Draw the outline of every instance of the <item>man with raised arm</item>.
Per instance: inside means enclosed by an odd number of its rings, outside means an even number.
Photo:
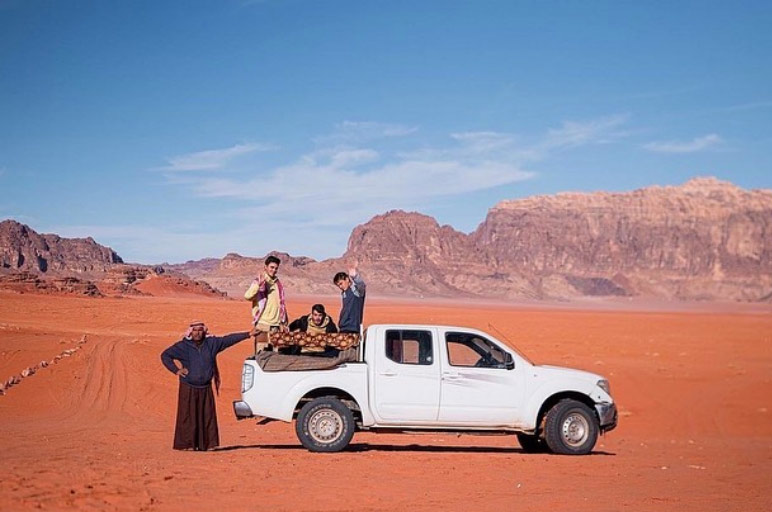
[[[214,396],[211,385],[213,380],[218,391],[220,382],[216,359],[217,354],[229,347],[254,335],[254,330],[234,333],[222,337],[208,336],[208,331],[203,322],[193,321],[182,339],[164,350],[161,356],[162,363],[171,372],[179,377],[178,405],[173,448],[177,450],[191,449],[197,451],[204,451],[219,446],[219,437]]]
[[[365,283],[359,274],[355,265],[347,272],[338,272],[334,277],[333,282],[341,291],[342,305],[339,318],[338,326],[341,333],[360,333],[363,317],[366,288]]]
[[[245,299],[251,301],[253,321],[257,331],[255,338],[255,352],[265,347],[270,341],[270,334],[281,330],[285,331],[287,327],[288,317],[285,301],[284,287],[278,276],[280,261],[276,256],[270,255],[265,259],[263,272],[254,280],[244,295]]]

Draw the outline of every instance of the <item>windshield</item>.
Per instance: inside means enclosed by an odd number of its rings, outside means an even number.
[[[506,342],[508,346],[516,352],[520,357],[533,366],[537,366],[536,365],[533,360],[532,360],[518,347],[507,337],[498,329],[493,325],[489,323],[488,325],[490,329],[494,331],[498,336]]]

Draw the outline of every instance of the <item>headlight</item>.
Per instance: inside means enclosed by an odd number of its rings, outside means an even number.
[[[607,394],[611,395],[610,390],[610,385],[608,380],[602,379],[604,380],[599,380],[597,383],[598,387],[599,387],[604,390]]]
[[[248,364],[244,364],[243,368],[242,379],[242,393],[246,392],[253,386],[254,380],[254,368]]]

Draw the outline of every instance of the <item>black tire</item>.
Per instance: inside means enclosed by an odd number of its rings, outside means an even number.
[[[524,452],[529,453],[542,453],[547,451],[547,447],[544,441],[539,437],[535,435],[531,435],[522,433],[517,434],[518,441],[522,448]]]
[[[544,430],[546,444],[553,453],[569,455],[583,455],[591,452],[597,440],[599,429],[597,418],[592,410],[583,403],[570,399],[564,399],[559,402],[548,411],[545,419]]]
[[[355,421],[352,413],[348,407],[335,397],[319,397],[305,404],[300,410],[296,423],[296,433],[303,446],[314,452],[336,452],[342,450],[351,442],[355,429]]]

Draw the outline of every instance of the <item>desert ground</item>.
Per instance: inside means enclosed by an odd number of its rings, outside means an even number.
[[[568,308],[456,302],[394,301],[372,298],[366,309],[366,322],[408,322],[465,325],[489,331],[489,322],[536,362],[581,368],[608,376],[620,410],[620,426],[600,439],[592,455],[576,457],[523,453],[514,436],[392,435],[357,433],[349,450],[335,454],[312,454],[301,447],[290,424],[275,422],[262,426],[234,419],[230,403],[239,397],[241,362],[252,351],[249,340],[220,354],[223,387],[217,400],[222,448],[209,452],[179,452],[171,449],[177,391],[177,379],[161,366],[159,353],[178,338],[190,319],[203,319],[216,335],[249,328],[247,302],[196,298],[83,298],[0,292],[0,376],[2,380],[74,348],[74,352],[23,380],[0,397],[0,510],[275,510],[279,511],[470,510],[707,511],[772,510],[772,307],[703,307],[666,312],[658,308]],[[308,312],[312,298],[289,298],[292,317]],[[329,297],[324,300],[335,317],[340,299]]]

